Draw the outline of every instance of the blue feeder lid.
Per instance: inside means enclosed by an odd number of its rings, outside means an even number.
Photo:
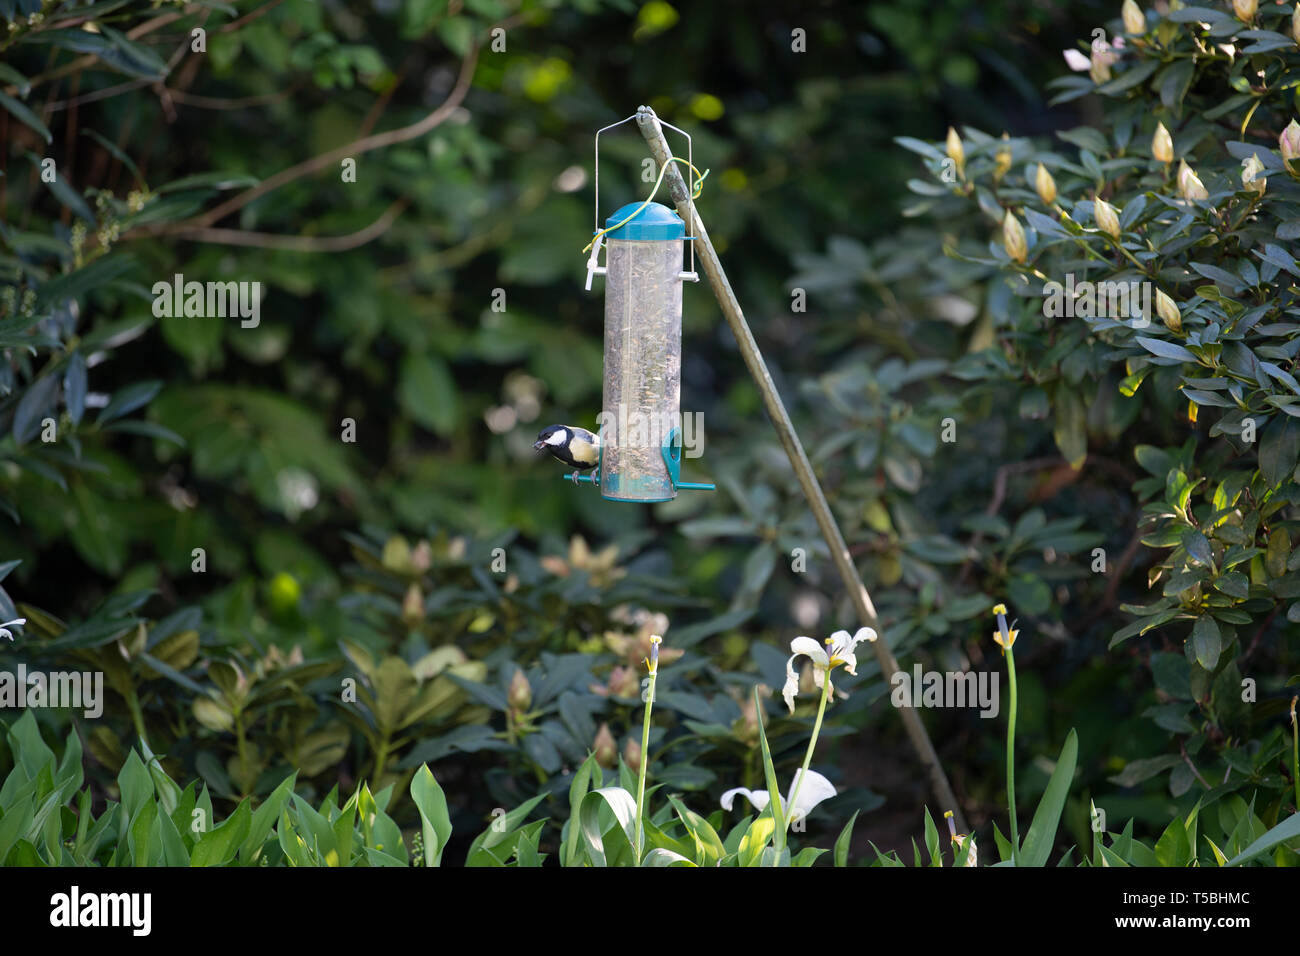
[[[624,226],[606,233],[606,238],[622,240],[669,240],[684,239],[685,225],[673,210],[663,204],[651,202]],[[634,202],[621,207],[606,220],[606,228],[613,227],[629,217],[641,206],[642,202]]]

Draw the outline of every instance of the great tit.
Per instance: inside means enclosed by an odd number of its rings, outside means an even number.
[[[600,460],[600,440],[598,436],[583,428],[563,425],[551,425],[542,430],[533,446],[535,450],[549,452],[554,458],[581,471],[586,471],[596,466]]]

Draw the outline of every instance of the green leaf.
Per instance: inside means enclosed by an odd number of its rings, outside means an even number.
[[[840,833],[834,845],[834,867],[847,867],[847,860],[854,824],[859,811],[855,811]]]
[[[410,791],[421,817],[425,859],[425,867],[435,867],[440,865],[441,857],[452,832],[445,795],[426,763],[422,764],[412,780]]]
[[[1007,583],[1007,592],[1010,604],[1023,614],[1034,616],[1042,615],[1049,610],[1052,602],[1052,591],[1048,584],[1039,577],[1032,574],[1024,574],[1011,579]]]
[[[1250,844],[1240,853],[1228,862],[1227,866],[1236,866],[1248,861],[1261,854],[1286,841],[1300,836],[1300,813],[1293,813]]]
[[[809,867],[813,866],[817,859],[827,852],[824,848],[810,847],[806,847],[792,858],[790,863],[791,867]]]
[[[1264,250],[1254,250],[1254,254],[1265,261],[1296,277],[1300,277],[1300,267],[1297,267],[1296,260],[1278,245],[1270,243],[1265,245]]]
[[[145,803],[136,814],[129,827],[128,836],[128,844],[131,854],[132,864],[137,867],[157,865],[152,850],[161,856],[161,845],[153,846],[152,838],[158,815],[158,804],[151,800]]]
[[[1077,390],[1063,382],[1056,390],[1053,436],[1058,448],[1072,468],[1079,469],[1087,458],[1087,410]]]
[[[222,866],[232,860],[248,835],[252,817],[249,799],[241,801],[235,812],[221,824],[203,835],[194,848],[191,855],[191,866]]]
[[[41,423],[44,418],[52,415],[58,386],[58,376],[47,374],[28,387],[18,404],[13,416],[12,431],[15,442],[19,447],[31,440],[41,429]]]
[[[1197,662],[1207,671],[1213,671],[1219,661],[1222,645],[1220,630],[1217,623],[1209,614],[1197,618],[1193,626],[1191,637]]]
[[[1260,473],[1270,486],[1277,487],[1287,480],[1294,471],[1300,458],[1300,420],[1287,416],[1269,424],[1261,437],[1258,455]]]
[[[15,86],[20,95],[25,96],[30,92],[30,82],[27,78],[12,67],[4,63],[0,63],[0,79]]]
[[[664,848],[654,848],[647,853],[641,864],[645,867],[696,866],[692,861],[680,854]]]
[[[1145,349],[1158,357],[1172,361],[1194,363],[1198,361],[1196,355],[1183,346],[1157,339],[1137,335],[1134,340]]]
[[[743,565],[741,577],[741,585],[735,596],[734,604],[738,608],[749,608],[756,602],[776,567],[777,553],[776,547],[771,542],[762,542],[752,550]]]
[[[151,401],[161,389],[163,383],[158,380],[152,380],[133,383],[115,393],[112,398],[99,414],[96,423],[103,425],[132,412]]]
[[[37,115],[22,102],[0,91],[0,104],[21,122],[39,134],[47,144],[52,142],[52,136],[49,130]]]
[[[1204,534],[1194,528],[1188,528],[1183,531],[1180,541],[1182,546],[1193,560],[1202,565],[1209,567],[1213,566],[1213,554],[1208,540]]]
[[[715,866],[727,854],[723,842],[715,830],[706,820],[683,805],[677,797],[670,795],[669,800],[694,842],[696,851],[696,862],[700,865]]]
[[[674,648],[687,648],[710,636],[736,628],[754,615],[755,608],[744,608],[730,611],[715,618],[695,624],[688,625],[678,629],[674,626],[671,642]]]
[[[1194,73],[1194,64],[1191,58],[1178,60],[1167,68],[1161,76],[1159,91],[1162,103],[1171,110],[1177,110],[1186,94]]]
[[[1128,90],[1140,84],[1150,77],[1161,64],[1159,60],[1151,58],[1139,62],[1131,66],[1120,76],[1097,87],[1096,93],[1106,95],[1120,93]]]
[[[636,803],[632,795],[620,787],[608,787],[593,791],[583,798],[579,814],[579,823],[587,857],[593,866],[604,867],[608,864],[604,837],[599,822],[601,807],[608,807],[614,816],[617,825],[610,830],[610,834],[621,834],[626,841],[626,847],[616,849],[629,849],[635,846],[638,823],[636,819]]]
[[[75,214],[92,226],[96,224],[96,218],[90,207],[82,196],[67,182],[62,173],[56,167],[54,180],[46,182],[43,178],[41,181],[55,196],[58,200]],[[44,158],[29,152],[28,157],[39,173],[43,172],[40,167]],[[44,294],[40,298],[47,298]]]
[[[769,810],[774,817],[777,830],[782,834],[782,841],[784,843],[785,823],[781,792],[778,785],[764,726],[764,711],[757,685],[752,689],[756,711],[759,737],[766,783],[769,793]]]
[[[491,824],[473,841],[467,854],[467,858],[474,856],[481,849],[491,849],[503,843],[516,831],[531,812],[546,796],[547,796],[544,792],[528,800],[504,814],[496,816]]]
[[[1244,600],[1249,596],[1249,580],[1245,574],[1238,572],[1226,572],[1214,581],[1214,587],[1225,594]]]
[[[1172,10],[1164,16],[1170,21],[1177,23],[1205,23],[1212,24],[1230,19],[1229,15],[1222,10],[1205,7],[1194,6]]]
[[[129,170],[140,184],[144,186],[144,179],[136,164],[126,153],[110,140],[95,131],[87,129],[82,131],[82,136],[90,136]]]
[[[260,180],[247,174],[211,171],[204,173],[194,174],[166,184],[157,190],[157,194],[199,189],[207,189],[222,191],[237,188],[248,188],[258,185]]]
[[[596,778],[596,786],[600,787],[600,770],[593,753],[589,755],[576,773],[570,785],[570,816],[568,822],[563,856],[561,862],[565,866],[577,865],[577,849],[580,836],[580,826],[579,815],[582,802],[590,788],[593,776]]]
[[[87,367],[85,359],[80,351],[76,351],[69,358],[63,380],[64,402],[70,418],[74,424],[79,424],[84,413],[87,388]]]
[[[1133,622],[1116,632],[1109,642],[1108,649],[1113,648],[1131,637],[1144,634],[1148,631],[1160,626],[1175,618],[1179,612],[1175,610],[1164,610]]]
[[[1182,867],[1188,864],[1192,851],[1186,827],[1182,819],[1175,817],[1168,825],[1156,843],[1154,850],[1159,865],[1167,867]]]
[[[58,305],[69,299],[74,299],[103,288],[129,270],[133,263],[129,257],[115,254],[102,257],[79,269],[53,277],[39,287],[37,294],[37,308]],[[88,334],[82,341],[81,348],[88,353],[104,344],[99,331]],[[135,320],[133,324],[142,330],[148,323]]]
[[[927,806],[923,809],[924,821],[924,833],[925,843],[931,867],[942,867],[943,862],[938,830],[929,812]]]
[[[414,420],[444,438],[453,432],[459,418],[459,405],[455,383],[445,362],[438,356],[423,353],[409,352],[403,360],[399,376],[397,392],[400,404]]]
[[[298,772],[294,771],[279,784],[269,797],[264,800],[252,816],[248,833],[239,851],[241,860],[245,863],[251,863],[259,850],[270,834],[272,829],[289,801],[294,789]]]
[[[1046,865],[1054,844],[1060,817],[1066,801],[1076,765],[1078,748],[1077,735],[1072,728],[1063,747],[1042,799],[1038,805],[1023,843],[1020,857],[1021,865],[1041,867]]]
[[[770,811],[775,806],[770,804],[768,808],[755,819],[742,838],[738,852],[740,866],[745,867],[753,866],[761,862],[763,854],[776,832],[776,824]]]

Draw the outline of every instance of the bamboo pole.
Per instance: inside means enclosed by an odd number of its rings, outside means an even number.
[[[702,221],[693,204],[689,190],[676,164],[669,163],[665,181],[677,212],[688,225],[688,233],[694,235],[697,259],[701,264],[758,389],[778,437],[785,450],[862,624],[882,632],[874,604],[857,570],[810,463],[780,397]],[[953,810],[958,829],[967,832],[963,813],[917,711],[912,706],[898,708],[910,741],[928,775],[934,794],[945,809]],[[672,154],[654,110],[641,105],[635,119],[658,166],[667,163]],[[900,669],[883,636],[871,645],[887,684]]]

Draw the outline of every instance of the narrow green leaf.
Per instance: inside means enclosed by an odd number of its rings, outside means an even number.
[[[855,811],[840,833],[834,845],[834,866],[843,867],[847,866],[847,859],[850,846],[853,828],[859,811]]]
[[[39,134],[47,144],[52,142],[52,136],[48,128],[32,110],[20,101],[0,91],[0,104],[21,122]]]
[[[426,867],[440,866],[441,857],[452,832],[445,795],[426,763],[422,764],[411,782],[411,796],[421,816],[425,859]]]
[[[1076,765],[1078,748],[1077,735],[1072,728],[1067,738],[1043,796],[1033,817],[1029,830],[1024,839],[1020,856],[1022,866],[1045,866],[1053,847],[1060,817],[1066,801]]]

